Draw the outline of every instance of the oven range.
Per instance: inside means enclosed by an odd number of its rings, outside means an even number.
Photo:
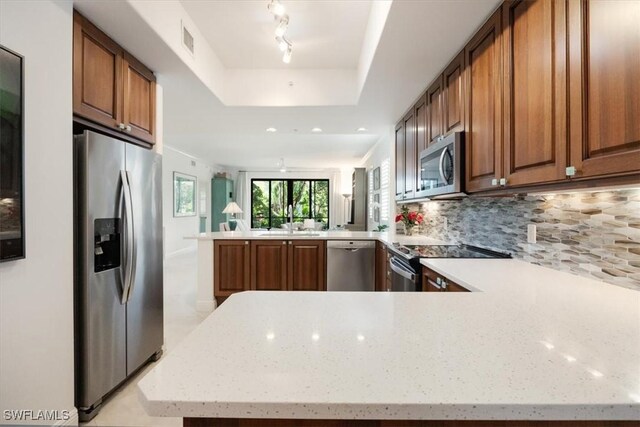
[[[453,245],[403,245],[395,244],[387,248],[391,254],[389,262],[389,266],[391,270],[391,291],[421,291],[421,285],[420,280],[422,267],[420,263],[420,258],[511,258],[510,254],[495,251],[470,245],[463,244]]]

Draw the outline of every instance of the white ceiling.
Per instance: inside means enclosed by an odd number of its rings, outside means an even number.
[[[75,0],[76,7],[156,72],[164,93],[164,143],[213,163],[252,170],[275,168],[279,159],[284,158],[288,167],[320,169],[348,167],[358,164],[366,153],[380,140],[390,140],[394,124],[497,6],[501,0],[433,0],[413,1],[395,0],[392,5],[356,105],[342,105],[267,107],[226,106],[174,51],[162,43],[141,17],[132,12],[127,2],[99,2],[88,0]],[[291,13],[291,21],[313,21],[314,17],[301,12]],[[308,88],[296,85],[286,90],[305,92]],[[213,1],[202,0],[203,7],[217,8]],[[310,133],[312,127],[320,127],[325,131],[320,134]],[[208,22],[203,8],[197,19]],[[264,130],[273,126],[279,130],[273,134]],[[359,126],[369,130],[364,134],[356,132]],[[247,59],[240,56],[237,64],[246,64]],[[247,8],[243,1],[237,1],[238,7]],[[215,51],[222,59],[225,53]],[[266,10],[266,0],[262,4]]]
[[[346,1],[342,0],[316,0],[282,1],[290,20],[286,36],[293,44],[292,62],[288,65],[282,62],[282,54],[279,50],[275,41],[274,31],[277,24],[273,16],[267,9],[268,0],[224,0],[220,1],[180,0],[184,7],[226,68],[310,68],[314,69],[357,68],[371,5],[371,0]]]

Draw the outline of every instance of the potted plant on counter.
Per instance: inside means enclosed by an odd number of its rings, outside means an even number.
[[[413,230],[415,226],[422,224],[424,220],[424,216],[417,211],[410,211],[407,207],[403,205],[400,213],[396,215],[395,221],[396,223],[401,222],[404,224],[405,230],[405,235],[409,236],[413,234]]]

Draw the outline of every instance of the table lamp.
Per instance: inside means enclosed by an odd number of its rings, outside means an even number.
[[[222,212],[222,213],[227,214],[232,214],[233,218],[229,220],[229,227],[231,231],[235,230],[237,226],[237,221],[235,215],[238,213],[243,213],[242,209],[236,203],[232,201],[226,206]]]

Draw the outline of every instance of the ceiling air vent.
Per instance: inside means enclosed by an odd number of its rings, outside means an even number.
[[[185,48],[189,51],[191,55],[194,55],[194,39],[192,35],[187,29],[184,25],[184,22],[181,21],[182,27],[182,43]]]

